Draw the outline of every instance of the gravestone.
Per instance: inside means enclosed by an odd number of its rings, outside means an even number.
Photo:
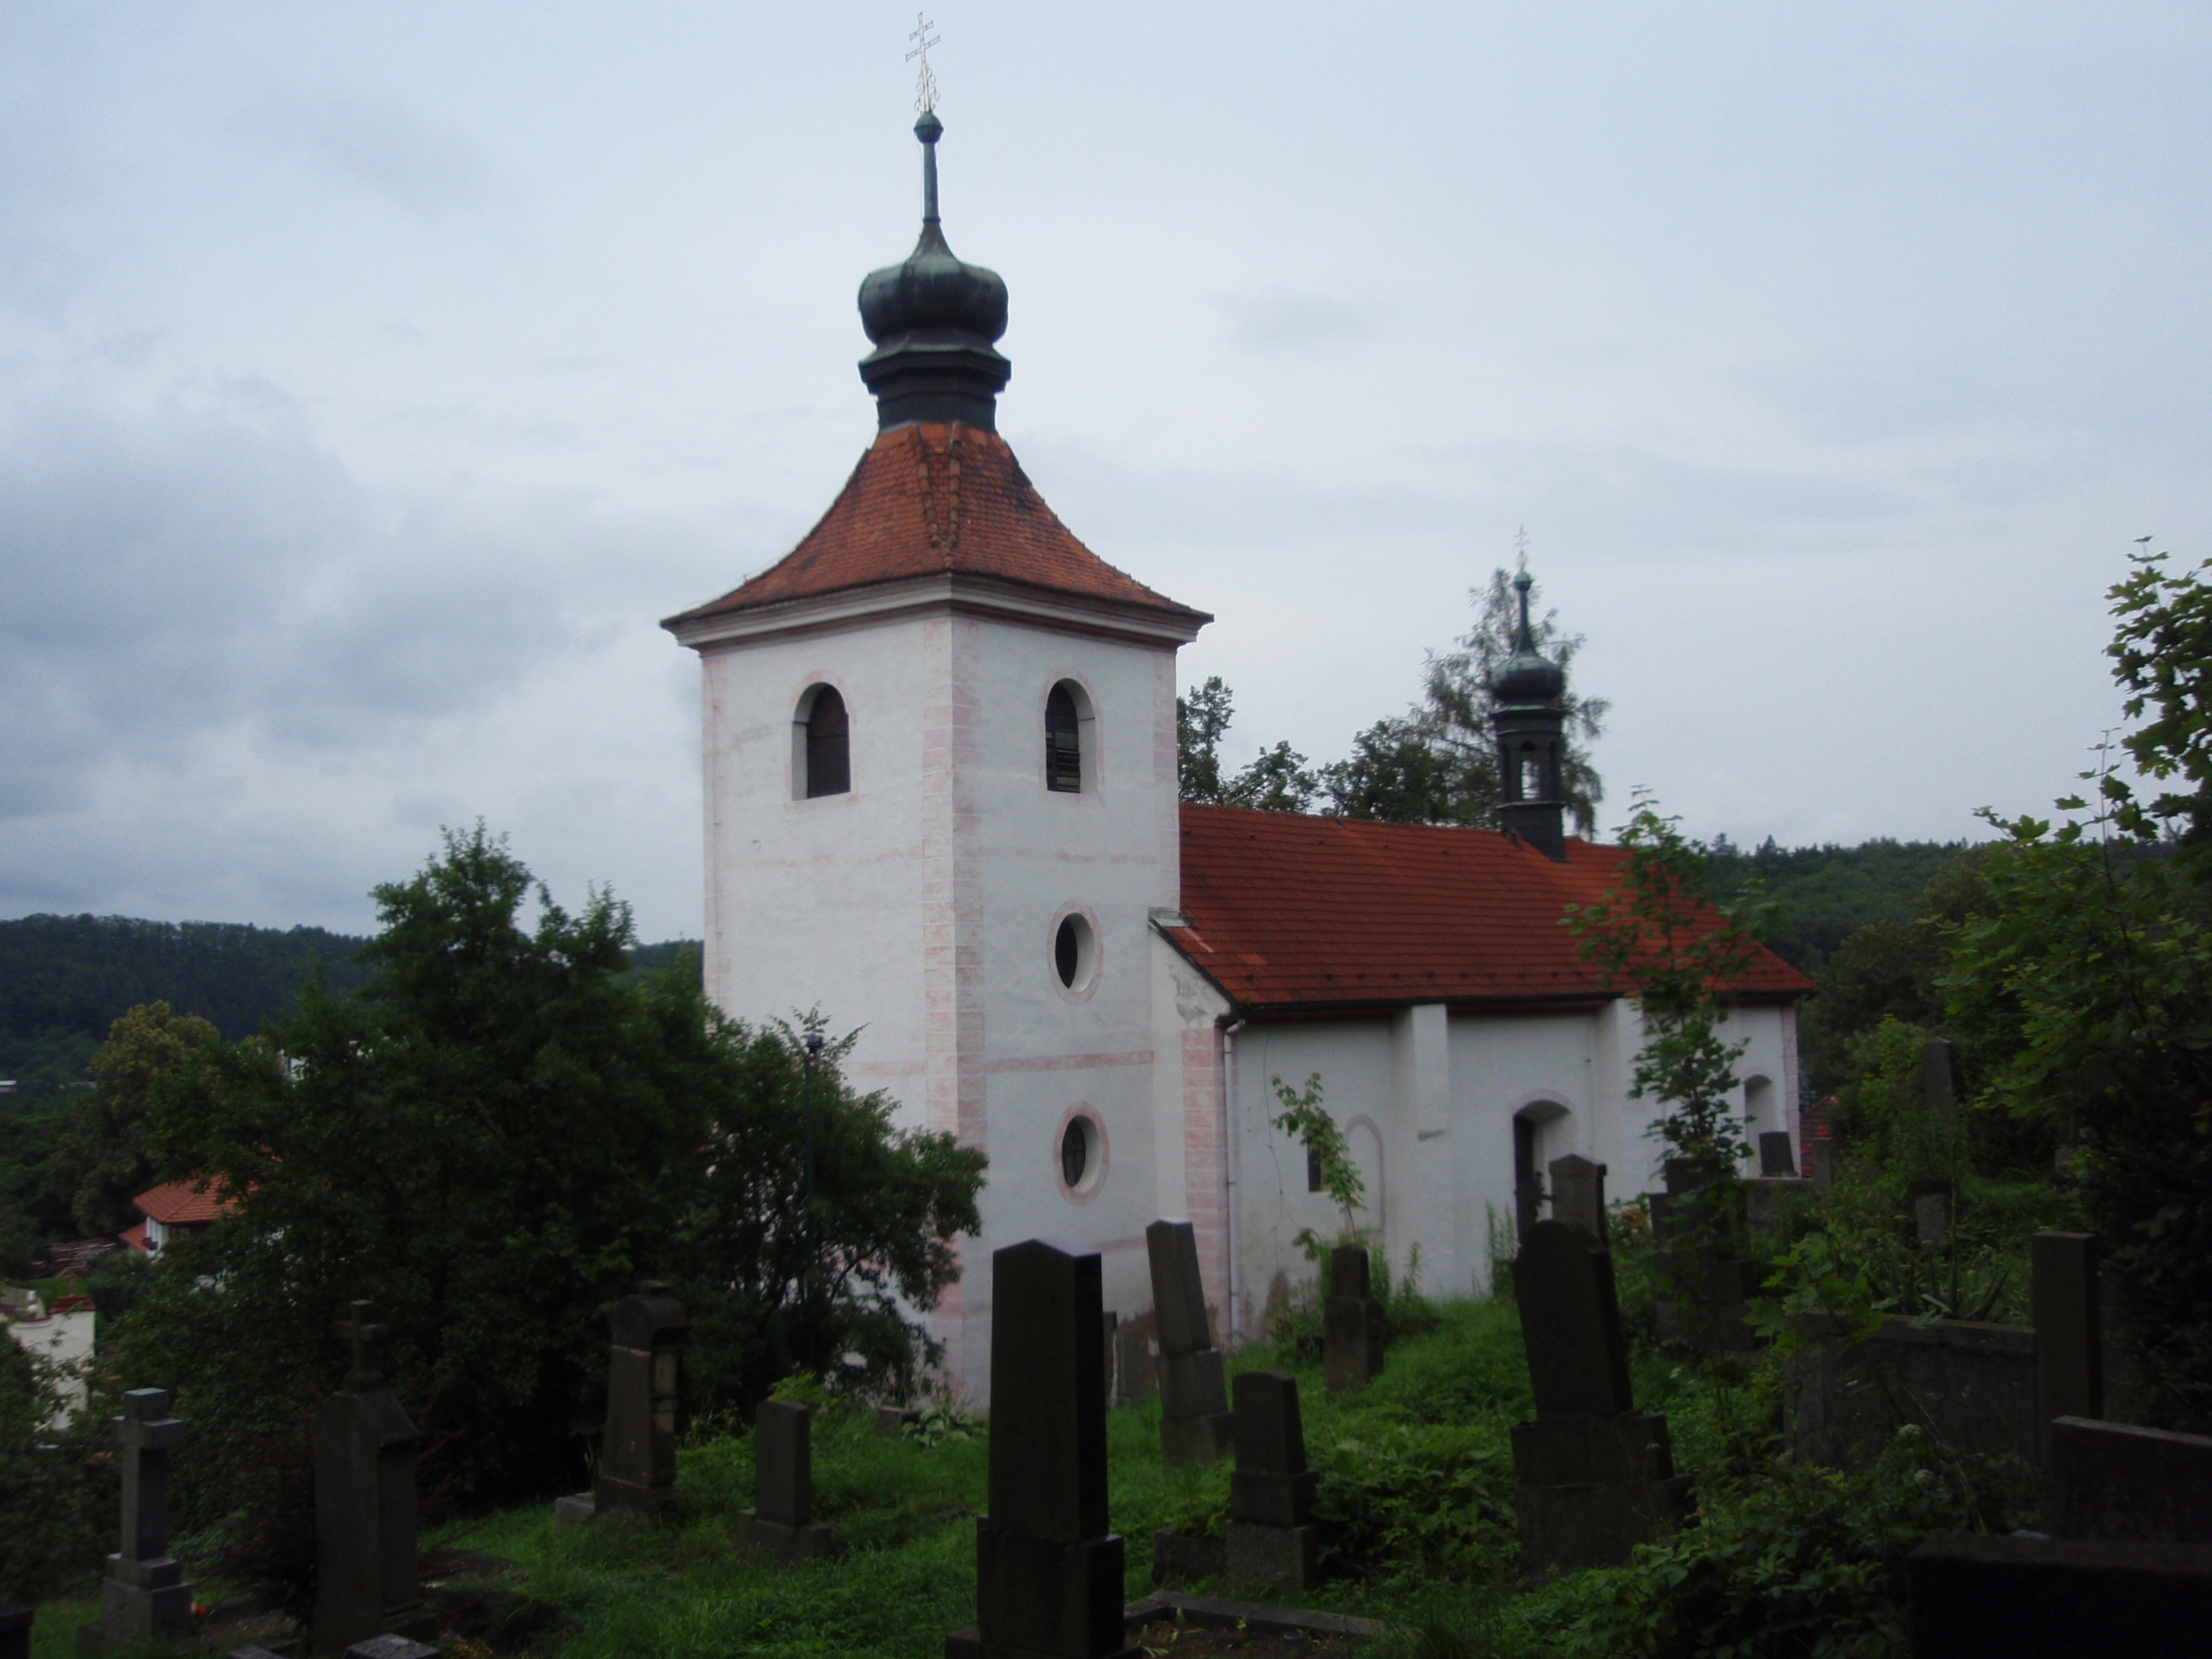
[[[183,1441],[185,1425],[167,1415],[170,1396],[165,1389],[131,1390],[122,1396],[123,1414],[116,1419],[122,1472],[121,1534],[119,1552],[107,1557],[101,1584],[101,1614],[78,1630],[79,1652],[95,1655],[109,1649],[139,1647],[162,1638],[189,1635],[192,1591],[181,1579],[181,1565],[168,1555],[166,1510],[169,1451]]]
[[[908,1427],[921,1421],[921,1413],[918,1409],[885,1405],[877,1407],[875,1420],[876,1433],[887,1437],[898,1437],[903,1436]]]
[[[1791,1136],[1785,1131],[1762,1132],[1758,1138],[1758,1149],[1762,1178],[1795,1178],[1797,1174],[1791,1147]]]
[[[739,1546],[786,1563],[824,1558],[836,1553],[833,1529],[811,1522],[811,1407],[796,1401],[772,1400],[763,1402],[757,1412],[755,1439],[755,1508],[739,1514]]]
[[[1607,1166],[1571,1153],[1549,1164],[1553,1218],[1575,1226],[1602,1243],[1607,1238],[1604,1182]]]
[[[1383,1370],[1386,1335],[1384,1310],[1371,1293],[1370,1263],[1367,1248],[1357,1244],[1336,1246],[1330,1257],[1330,1288],[1323,1307],[1323,1369],[1326,1390],[1333,1396],[1364,1384]]]
[[[946,1638],[945,1659],[1139,1659],[1124,1634],[1124,1541],[1109,1531],[1106,1416],[1103,1389],[1101,1265],[1098,1255],[1073,1255],[1033,1239],[995,1251],[992,1268],[991,1425],[987,1514],[977,1520],[977,1623]]]
[[[2030,1322],[2035,1331],[2039,1416],[2045,1460],[2049,1462],[2051,1422],[2060,1416],[2097,1420],[2104,1416],[2101,1316],[2095,1235],[2045,1231],[2036,1233],[2031,1242]]]
[[[1746,1306],[1759,1289],[1756,1267],[1733,1254],[1733,1241],[1739,1230],[1747,1230],[1750,1192],[1758,1183],[1710,1176],[1692,1160],[1669,1158],[1663,1164],[1667,1192],[1650,1196],[1649,1204],[1656,1243],[1654,1267],[1662,1291],[1654,1310],[1658,1334],[1663,1341],[1681,1343],[1703,1354],[1744,1353],[1754,1346]]]
[[[617,1514],[653,1525],[673,1500],[676,1474],[675,1449],[680,1377],[680,1346],[690,1324],[681,1304],[668,1296],[665,1284],[645,1280],[635,1294],[617,1303],[608,1316],[611,1345],[606,1414],[599,1473],[592,1492],[597,1515]]]
[[[1922,1659],[2079,1659],[2083,1656],[2185,1654],[2212,1626],[2212,1547],[1948,1533],[1930,1537],[1914,1549],[1906,1561],[1912,1654]]]
[[[1228,1453],[1231,1426],[1221,1355],[1212,1344],[1193,1224],[1161,1219],[1147,1226],[1146,1237],[1159,1351],[1158,1373],[1162,1409],[1160,1431],[1164,1461],[1171,1466],[1212,1462]]]
[[[1823,1192],[1832,1190],[1834,1182],[1837,1160],[1837,1143],[1831,1135],[1822,1134],[1813,1140],[1807,1150],[1810,1177],[1817,1189]]]
[[[2212,1546],[2212,1437],[2063,1415],[2049,1424],[2050,1528],[2054,1536]]]
[[[1675,1476],[1665,1419],[1634,1411],[1610,1257],[1605,1248],[1569,1224],[1551,1219],[1533,1226],[1511,1267],[1536,1416],[1510,1430],[1516,1480],[1516,1505],[1525,1563],[1536,1572],[1626,1563],[1634,1547],[1679,1526],[1686,1483]]]
[[[35,1610],[30,1607],[0,1601],[0,1659],[29,1659],[31,1634]]]
[[[317,1592],[311,1627],[311,1651],[319,1656],[340,1656],[356,1643],[380,1635],[431,1636],[437,1621],[424,1606],[420,1586],[416,1457],[420,1432],[372,1364],[369,1349],[384,1329],[368,1322],[368,1303],[356,1300],[349,1320],[337,1328],[351,1344],[351,1364],[341,1387],[319,1407],[312,1426],[316,1517]]]
[[[1938,1178],[1911,1182],[1909,1192],[1913,1202],[1917,1243],[1923,1250],[1936,1251],[1947,1247],[1954,1212],[1954,1190],[1952,1181]]]
[[[1309,1468],[1295,1377],[1281,1373],[1252,1370],[1236,1378],[1234,1408],[1236,1467],[1231,1477],[1229,1520],[1226,1530],[1226,1577],[1240,1588],[1304,1592],[1318,1582],[1318,1528],[1312,1518],[1317,1475]]]

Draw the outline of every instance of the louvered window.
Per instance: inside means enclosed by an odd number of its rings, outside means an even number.
[[[1048,697],[1045,716],[1046,773],[1048,789],[1055,792],[1080,793],[1083,787],[1080,726],[1074,691],[1066,681],[1054,686]]]

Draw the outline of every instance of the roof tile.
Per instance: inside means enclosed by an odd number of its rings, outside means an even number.
[[[669,625],[878,584],[945,573],[991,578],[1028,587],[1133,606],[1201,622],[1208,617],[1156,592],[1099,558],[1066,528],[1028,479],[1006,442],[995,433],[958,423],[920,423],[879,434],[823,519],[784,559],[719,599],[667,620]]]
[[[1594,997],[1612,994],[1562,922],[1567,905],[1594,903],[1618,878],[1625,850],[1569,838],[1564,864],[1501,831],[1421,826],[1188,805],[1182,808],[1182,914],[1190,925],[1167,935],[1238,1005],[1261,1009]],[[1764,948],[1733,988],[1747,995],[1793,997],[1810,993],[1812,981]]]

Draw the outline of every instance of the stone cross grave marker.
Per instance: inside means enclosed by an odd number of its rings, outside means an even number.
[[[1797,1173],[1793,1155],[1790,1136],[1787,1131],[1762,1132],[1757,1139],[1761,1176],[1765,1178],[1793,1178]]]
[[[1358,1244],[1337,1246],[1331,1253],[1330,1288],[1323,1307],[1323,1364],[1325,1389],[1332,1396],[1364,1384],[1383,1370],[1386,1335],[1383,1309],[1371,1293],[1370,1265],[1367,1248]]]
[[[436,1619],[425,1607],[420,1586],[416,1461],[420,1433],[372,1363],[371,1347],[384,1328],[368,1322],[368,1303],[356,1300],[338,1329],[351,1346],[351,1364],[341,1388],[322,1401],[311,1425],[315,1481],[317,1592],[310,1632],[312,1653],[336,1657],[359,1642],[381,1634],[424,1638],[435,1634]]]
[[[611,1357],[607,1405],[599,1473],[593,1491],[595,1513],[655,1523],[673,1499],[676,1474],[676,1439],[680,1377],[680,1345],[689,1330],[689,1319],[681,1304],[667,1295],[668,1285],[651,1280],[641,1282],[635,1293],[617,1302],[610,1312]]]
[[[811,1407],[797,1401],[769,1400],[757,1407],[755,1434],[755,1508],[739,1514],[739,1545],[786,1564],[828,1557],[836,1552],[833,1529],[811,1520]]]
[[[1102,1342],[1102,1276],[1098,1255],[1073,1255],[1033,1239],[995,1251],[992,1266],[991,1425],[987,1514],[977,1521],[977,1622],[946,1638],[945,1659],[1139,1659],[1139,1650],[1127,1640],[1123,1615],[1124,1541],[1108,1531],[1108,1476]]]
[[[1193,1224],[1160,1219],[1147,1226],[1146,1237],[1159,1352],[1158,1370],[1162,1407],[1161,1435],[1164,1461],[1171,1466],[1215,1462],[1228,1452],[1231,1427],[1222,1356],[1212,1343]]]
[[[169,1451],[183,1442],[185,1425],[167,1416],[170,1396],[166,1389],[131,1390],[122,1396],[123,1415],[114,1419],[122,1460],[121,1537],[118,1553],[108,1556],[101,1585],[101,1617],[78,1629],[79,1652],[94,1655],[112,1648],[139,1646],[163,1637],[190,1634],[191,1590],[181,1579],[181,1565],[168,1555],[166,1510]]]
[[[1607,1166],[1572,1153],[1551,1162],[1548,1167],[1551,1184],[1553,1218],[1565,1222],[1601,1242],[1607,1238],[1604,1184]]]
[[[1537,1416],[1510,1431],[1516,1478],[1516,1505],[1526,1564],[1537,1571],[1626,1563],[1632,1547],[1679,1525],[1683,1493],[1674,1471],[1666,1419],[1634,1411],[1609,1255],[1601,1245],[1567,1223],[1547,1219],[1531,1229],[1511,1269]]]
[[[1226,1542],[1226,1575],[1241,1588],[1304,1592],[1318,1583],[1318,1529],[1312,1518],[1317,1475],[1309,1468],[1295,1377],[1274,1371],[1249,1371],[1237,1376],[1235,1387],[1235,1471],[1232,1475]]]

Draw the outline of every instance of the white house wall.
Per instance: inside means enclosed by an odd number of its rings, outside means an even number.
[[[1591,1012],[1450,1015],[1440,1004],[1370,1019],[1254,1021],[1236,1037],[1233,1076],[1238,1176],[1236,1280],[1248,1329],[1280,1290],[1312,1279],[1313,1268],[1294,1241],[1302,1229],[1334,1237],[1342,1221],[1324,1194],[1308,1194],[1304,1150],[1274,1127],[1276,1076],[1296,1088],[1319,1072],[1328,1110],[1347,1133],[1371,1123],[1380,1144],[1379,1170],[1368,1170],[1369,1207],[1356,1218],[1364,1236],[1385,1246],[1395,1273],[1404,1273],[1418,1244],[1421,1285],[1432,1295],[1487,1294],[1495,1251],[1510,1252],[1515,1219],[1513,1117],[1526,1111],[1535,1123],[1537,1167],[1573,1152],[1608,1165],[1607,1194],[1616,1198],[1661,1188],[1663,1148],[1648,1133],[1657,1110],[1628,1097],[1634,1054],[1644,1040],[1633,1003],[1620,999]],[[1758,1006],[1731,1013],[1725,1035],[1747,1042],[1739,1077],[1769,1079],[1775,1100],[1795,1102],[1797,1088],[1794,1010]]]

